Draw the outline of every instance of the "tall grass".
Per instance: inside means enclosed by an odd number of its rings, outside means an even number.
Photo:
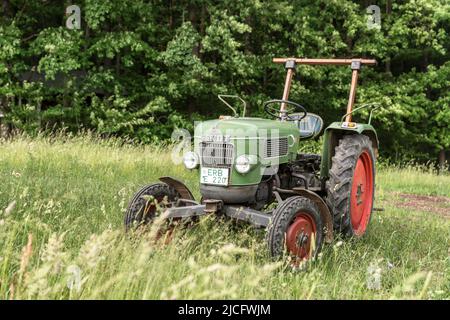
[[[450,299],[450,222],[448,218],[428,212],[398,208],[392,194],[411,193],[450,196],[450,177],[410,167],[405,168],[381,167],[377,175],[377,206],[385,209],[381,212],[375,212],[367,236],[358,241],[337,239],[333,244],[325,246],[318,260],[303,271],[292,270],[285,261],[273,261],[266,256],[263,230],[255,230],[248,226],[206,218],[193,228],[177,232],[174,240],[168,245],[155,243],[151,232],[125,236],[122,223],[124,211],[129,199],[139,186],[155,181],[159,176],[170,175],[180,178],[199,196],[196,172],[190,172],[172,164],[169,150],[163,146],[132,146],[117,140],[102,141],[93,136],[86,135],[82,137],[39,137],[33,140],[23,137],[0,144],[0,298],[5,299],[198,299],[221,298],[292,299],[344,298],[348,299],[397,298]]]

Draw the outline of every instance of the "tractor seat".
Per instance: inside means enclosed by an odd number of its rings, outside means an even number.
[[[299,128],[300,138],[305,139],[315,137],[319,135],[323,127],[323,121],[321,117],[315,114],[311,113],[307,113],[306,117],[300,120],[294,120],[298,128]],[[303,116],[302,112],[297,114],[292,114],[289,116],[295,118],[298,114],[298,117]]]

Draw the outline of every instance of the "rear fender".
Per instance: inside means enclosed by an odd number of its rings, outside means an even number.
[[[329,177],[329,171],[331,168],[332,156],[333,158],[335,152],[335,148],[338,144],[340,139],[345,135],[352,134],[362,134],[366,135],[371,139],[374,151],[376,156],[378,156],[378,151],[379,143],[377,135],[375,130],[371,124],[356,123],[356,127],[352,128],[346,127],[342,127],[342,122],[334,122],[328,126],[325,130],[324,135],[324,141],[323,145],[321,165],[320,176],[323,181]]]

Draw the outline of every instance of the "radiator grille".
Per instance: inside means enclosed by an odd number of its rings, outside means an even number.
[[[289,138],[285,137],[283,138],[279,138],[267,139],[266,142],[266,146],[264,152],[264,157],[267,158],[284,156],[288,154],[288,139]]]
[[[233,160],[233,145],[229,143],[205,142],[200,142],[200,149],[202,161],[202,166],[213,167],[218,167],[227,168],[231,167]]]

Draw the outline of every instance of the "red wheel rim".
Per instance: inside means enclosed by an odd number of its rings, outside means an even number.
[[[373,164],[371,156],[367,151],[363,151],[359,157],[356,164],[353,176],[350,206],[351,212],[351,221],[353,230],[355,235],[359,236],[365,233],[369,220],[372,209],[373,195]]]
[[[310,258],[311,254],[311,246],[313,238],[316,234],[316,225],[312,217],[308,213],[302,212],[298,212],[293,221],[287,230],[286,235],[286,245],[289,252],[291,254],[302,260]]]

